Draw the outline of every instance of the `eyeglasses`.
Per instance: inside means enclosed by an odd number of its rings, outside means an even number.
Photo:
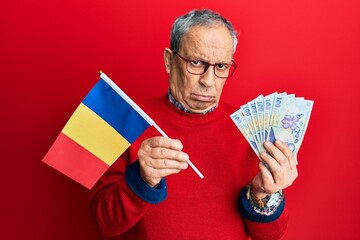
[[[222,79],[226,79],[231,77],[234,73],[237,66],[233,59],[231,64],[224,63],[220,63],[210,64],[210,63],[199,60],[190,60],[185,58],[178,53],[176,51],[172,50],[176,55],[186,62],[186,68],[189,73],[195,75],[201,75],[205,73],[211,65],[212,66],[214,67],[214,72],[215,76]]]

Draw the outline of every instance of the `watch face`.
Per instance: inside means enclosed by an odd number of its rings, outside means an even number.
[[[276,203],[280,196],[280,193],[276,192],[278,193],[275,193],[271,195],[269,200],[268,200],[266,205],[269,207],[274,205]]]

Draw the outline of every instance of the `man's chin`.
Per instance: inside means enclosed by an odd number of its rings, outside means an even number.
[[[197,104],[194,108],[189,109],[191,112],[196,113],[203,113],[208,111],[214,107],[216,105],[210,105],[200,104],[202,105]]]

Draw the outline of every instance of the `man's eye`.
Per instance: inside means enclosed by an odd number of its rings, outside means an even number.
[[[194,60],[190,61],[191,65],[194,66],[199,67],[204,65],[204,62],[197,60]]]
[[[216,64],[216,69],[222,71],[227,71],[229,69],[229,65],[228,64],[224,64],[218,63],[220,64]]]

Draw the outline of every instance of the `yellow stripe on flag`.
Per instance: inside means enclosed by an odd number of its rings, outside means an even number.
[[[131,144],[120,134],[105,121],[85,105],[81,103],[71,117],[65,126],[62,132],[79,144],[99,158],[107,164],[112,165],[115,161]]]

